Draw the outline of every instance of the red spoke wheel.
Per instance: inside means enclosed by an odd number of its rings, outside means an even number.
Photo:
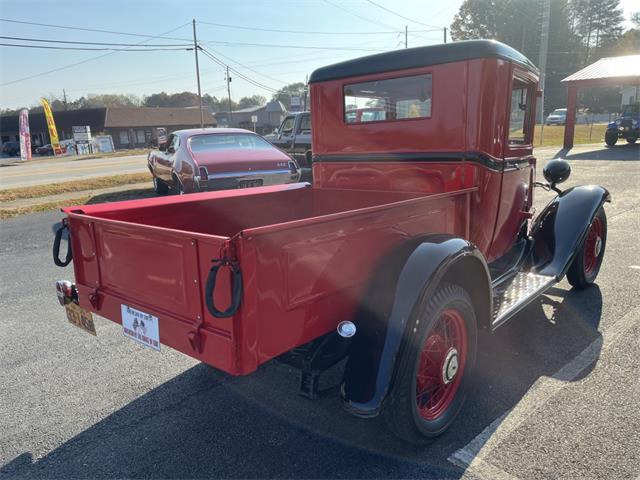
[[[408,326],[406,342],[399,359],[397,377],[385,406],[384,415],[389,427],[400,437],[412,443],[419,444],[425,443],[429,437],[440,435],[452,423],[463,404],[471,368],[475,360],[476,344],[476,319],[472,301],[465,290],[456,285],[444,285],[428,298],[423,298]]]
[[[585,238],[572,263],[567,273],[568,280],[572,286],[580,289],[584,289],[593,284],[600,270],[605,250],[607,235],[607,224],[606,215],[603,206],[599,208],[590,225]]]
[[[449,408],[459,387],[465,366],[467,347],[467,331],[461,312],[455,309],[449,309],[442,312],[435,325],[427,337],[423,345],[416,374],[416,403],[420,416],[426,420],[435,420]]]

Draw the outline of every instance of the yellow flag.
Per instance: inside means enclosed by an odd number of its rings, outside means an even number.
[[[52,112],[50,106],[48,102],[45,98],[41,98],[41,102],[43,106],[46,120],[48,128],[51,141],[51,145],[56,155],[63,154],[60,146],[56,128]]]

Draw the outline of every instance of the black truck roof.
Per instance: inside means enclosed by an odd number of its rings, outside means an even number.
[[[515,63],[537,74],[538,70],[532,62],[522,54],[508,45],[492,40],[469,40],[437,45],[411,48],[381,53],[342,62],[316,69],[309,78],[310,83],[384,72],[429,66],[488,57],[504,59]]]

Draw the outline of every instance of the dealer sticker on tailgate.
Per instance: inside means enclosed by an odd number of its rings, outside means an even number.
[[[123,334],[144,346],[160,351],[160,349],[158,317],[149,314],[123,304],[121,306]]]

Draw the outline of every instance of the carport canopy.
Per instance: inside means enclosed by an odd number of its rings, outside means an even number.
[[[578,89],[584,87],[627,85],[640,85],[640,55],[623,56],[603,58],[571,75],[561,81],[567,84],[568,88],[567,112],[564,136],[564,148],[568,149],[573,147]]]

